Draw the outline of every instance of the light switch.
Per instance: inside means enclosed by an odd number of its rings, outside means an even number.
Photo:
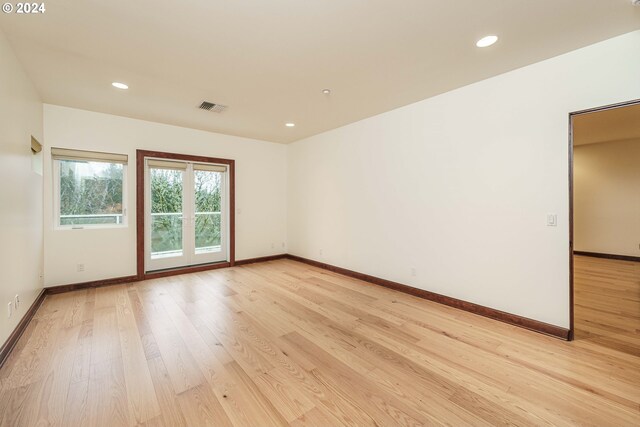
[[[547,220],[546,222],[547,226],[553,227],[557,226],[557,214],[547,214]]]

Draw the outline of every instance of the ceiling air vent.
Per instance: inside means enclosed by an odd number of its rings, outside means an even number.
[[[212,103],[207,101],[203,101],[199,106],[198,108],[208,111],[219,113],[223,112],[227,107],[227,106],[219,104]]]

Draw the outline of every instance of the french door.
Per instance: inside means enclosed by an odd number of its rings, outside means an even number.
[[[145,158],[145,272],[226,261],[228,252],[228,206],[227,197],[228,191],[227,166],[208,163],[202,163],[174,160]]]

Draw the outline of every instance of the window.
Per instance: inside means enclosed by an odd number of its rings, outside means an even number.
[[[52,148],[52,153],[54,174],[55,208],[56,224],[58,228],[92,228],[122,226],[126,225],[126,190],[127,155],[101,153]]]

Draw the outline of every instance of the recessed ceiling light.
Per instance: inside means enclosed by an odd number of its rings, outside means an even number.
[[[288,122],[290,123],[286,123],[285,126],[288,127],[295,127],[295,123]]]
[[[322,92],[324,94],[330,94],[331,92],[331,90],[329,89],[323,89]]]
[[[128,85],[125,84],[120,82],[113,82],[112,85],[113,86],[119,89],[128,89]]]
[[[484,37],[477,41],[476,46],[481,48],[490,46],[497,42],[498,38],[498,37],[494,35],[491,35]]]

